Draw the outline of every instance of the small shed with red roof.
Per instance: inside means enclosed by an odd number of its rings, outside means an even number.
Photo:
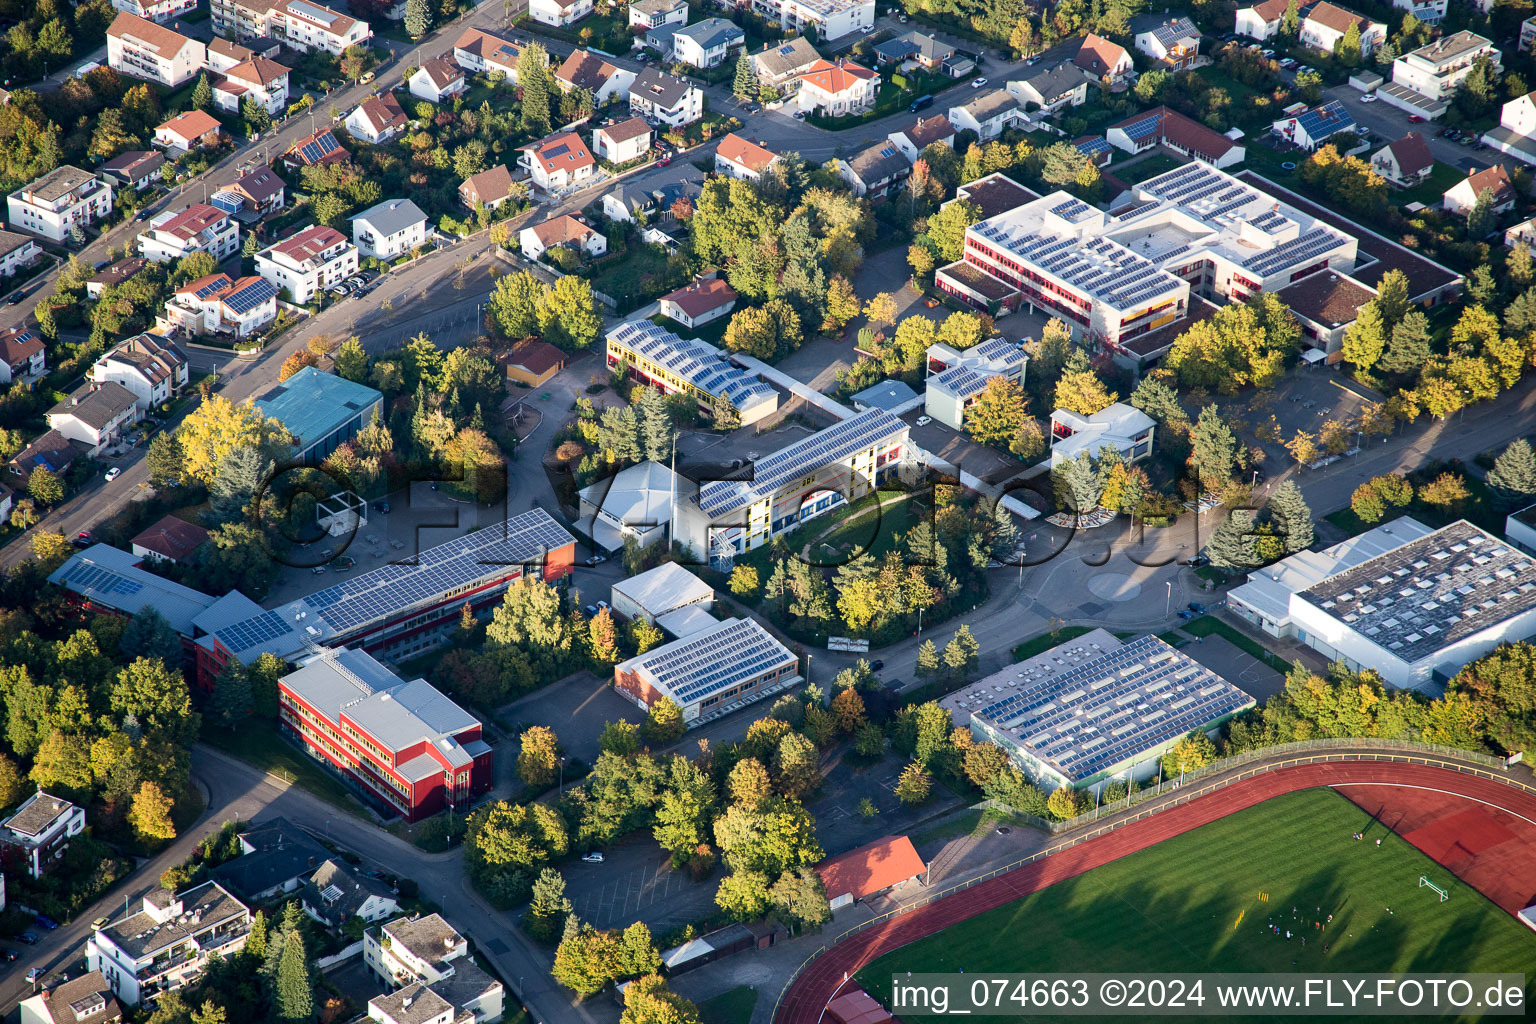
[[[815,869],[822,880],[832,911],[908,882],[921,879],[927,869],[908,836],[889,836],[818,864]]]

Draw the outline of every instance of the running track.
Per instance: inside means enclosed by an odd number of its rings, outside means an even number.
[[[900,915],[829,947],[793,980],[774,1016],[774,1024],[818,1024],[825,1007],[847,979],[879,956],[984,912],[1279,795],[1311,788],[1356,783],[1386,783],[1444,791],[1479,800],[1536,822],[1536,794],[1500,782],[1432,765],[1363,761],[1334,761],[1281,767],[1163,811]]]

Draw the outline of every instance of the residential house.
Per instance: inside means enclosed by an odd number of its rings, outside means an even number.
[[[168,338],[150,333],[141,333],[120,342],[103,354],[92,366],[91,380],[96,383],[116,382],[132,393],[140,413],[145,414],[179,396],[189,383],[189,363],[185,354]]]
[[[643,38],[643,46],[657,54],[663,63],[672,60],[673,44],[673,37],[678,30],[678,26],[670,24],[663,25],[645,30]]]
[[[199,547],[208,540],[209,531],[204,527],[168,514],[135,536],[130,542],[132,554],[153,563],[190,564]]]
[[[412,74],[409,80],[409,90],[411,95],[431,103],[438,104],[467,91],[467,82],[465,72],[451,61],[443,58],[437,58],[426,62]]]
[[[1264,0],[1264,2],[1250,6],[1239,8],[1235,15],[1235,33],[1261,41],[1266,41],[1279,33],[1289,6],[1289,0]]]
[[[19,478],[18,487],[25,487],[33,470],[42,467],[57,475],[67,472],[75,459],[88,453],[86,446],[65,438],[58,430],[50,429],[35,439],[11,460],[8,468],[11,474]]]
[[[1417,132],[1408,132],[1405,136],[1383,147],[1372,155],[1371,162],[1374,169],[1391,184],[1398,187],[1411,187],[1423,181],[1432,171],[1435,160],[1426,140]]]
[[[356,274],[359,268],[359,250],[343,233],[323,225],[311,226],[258,252],[253,260],[257,274],[280,293],[286,290],[289,302],[303,305],[317,295]]]
[[[1198,63],[1201,32],[1187,16],[1164,14],[1143,14],[1131,19],[1130,28],[1135,48],[1152,59],[1158,69],[1174,71],[1192,69]]]
[[[64,856],[71,838],[83,832],[85,825],[85,810],[65,799],[53,796],[40,789],[24,801],[10,817],[0,823],[0,858],[10,869],[21,868],[30,878],[38,879],[57,866]]]
[[[112,211],[112,187],[84,170],[66,163],[8,195],[8,210],[11,227],[58,242],[67,240],[75,229],[83,230]]]
[[[1536,248],[1536,217],[1521,222],[1508,229],[1504,234],[1503,242],[1506,247],[1513,248],[1517,245],[1523,244],[1528,248]]]
[[[366,926],[399,914],[398,894],[395,888],[339,859],[326,859],[304,885],[300,894],[300,904],[305,913],[323,926],[339,932],[353,918],[360,919]]]
[[[15,498],[13,489],[0,483],[0,521],[9,521],[14,507]],[[3,889],[4,882],[0,882],[0,889]],[[0,878],[5,877],[0,873]]]
[[[874,50],[878,63],[900,67],[909,63],[931,72],[939,72],[946,61],[955,56],[955,48],[925,33],[913,31],[877,45]]]
[[[527,169],[535,185],[546,192],[555,193],[589,181],[595,175],[596,161],[578,133],[562,132],[549,136],[537,143],[524,147],[520,150],[519,165]]]
[[[1299,41],[1331,55],[1352,27],[1359,34],[1361,55],[1368,57],[1386,40],[1387,25],[1323,0],[1313,4],[1303,12],[1299,29]]]
[[[497,356],[497,363],[504,368],[508,380],[530,387],[540,387],[554,377],[566,364],[566,356],[563,351],[537,338],[527,338]]]
[[[126,12],[161,24],[196,10],[198,0],[112,0],[113,7],[120,11]]]
[[[828,41],[837,40],[856,33],[868,34],[874,30],[876,0],[751,0],[750,10],[758,15],[771,20],[776,19],[782,28],[804,35],[814,34],[817,39]]]
[[[632,116],[618,122],[599,126],[592,131],[592,150],[598,158],[612,165],[623,165],[640,159],[650,152],[653,132],[650,125],[644,118]]]
[[[1526,18],[1522,23],[1517,46],[1517,52],[1531,52],[1536,46],[1536,17]]]
[[[1470,213],[1484,192],[1491,193],[1494,214],[1503,213],[1513,209],[1516,198],[1516,193],[1508,173],[1503,165],[1497,164],[1473,173],[1443,193],[1443,208],[1449,213],[1465,216]]]
[[[108,66],[121,74],[175,88],[195,77],[206,65],[206,46],[158,23],[124,11],[117,15],[107,32]]]
[[[1078,106],[1086,102],[1089,83],[1078,67],[1069,61],[1057,64],[1045,64],[1026,68],[1021,76],[1006,83],[1007,94],[1027,109],[1051,113],[1069,106]]]
[[[174,116],[156,127],[153,144],[164,149],[167,154],[174,158],[184,155],[194,149],[216,145],[220,142],[223,132],[221,124],[211,115],[203,111],[194,109]]]
[[[1479,61],[1487,60],[1495,73],[1502,69],[1502,52],[1489,39],[1470,31],[1463,30],[1445,36],[1397,58],[1392,64],[1392,81],[1379,87],[1376,92],[1379,99],[1410,113],[1433,119],[1445,113],[1455,91],[1470,74]]]
[[[223,110],[239,113],[248,99],[269,115],[278,116],[286,110],[288,99],[288,77],[291,69],[272,60],[262,57],[257,57],[230,68],[213,86],[213,97],[216,106]]]
[[[1121,45],[1091,32],[1083,40],[1072,60],[1073,64],[1093,83],[1113,87],[1127,80],[1134,72],[1134,62],[1130,55]]]
[[[1088,417],[1062,408],[1051,413],[1051,463],[1053,467],[1084,452],[1097,453],[1104,446],[1115,447],[1128,462],[1138,461],[1151,455],[1154,439],[1155,421],[1140,410],[1118,402]]]
[[[1482,141],[1494,148],[1527,164],[1536,164],[1536,91],[1521,96],[1504,104],[1501,110],[1500,125],[1483,134]]]
[[[42,252],[35,239],[19,233],[0,229],[0,276],[12,277],[23,269],[31,266]]]
[[[216,263],[220,263],[239,252],[240,245],[238,224],[228,212],[206,204],[198,203],[179,211],[166,210],[154,216],[137,240],[140,255],[152,262],[172,263],[196,252],[206,252],[213,256]]]
[[[717,17],[711,17],[675,30],[672,39],[672,59],[699,69],[716,67],[726,61],[733,51],[745,46],[745,32],[733,22]]]
[[[700,279],[659,298],[659,307],[661,314],[690,328],[696,328],[727,315],[735,308],[738,297],[736,292],[725,279],[718,277]]]
[[[427,243],[430,234],[426,215],[409,199],[395,199],[382,202],[362,213],[353,216],[354,240],[362,254],[384,260],[391,260]]]
[[[565,214],[522,229],[519,234],[520,249],[530,260],[536,260],[549,250],[563,245],[590,257],[600,256],[608,250],[606,238],[577,216]]]
[[[1426,25],[1437,26],[1444,20],[1448,7],[1448,0],[1393,0],[1392,6],[1396,10],[1408,11],[1414,15],[1416,19]],[[1525,30],[1522,24],[1522,42],[1525,37]]]
[[[752,54],[751,59],[760,89],[771,89],[782,95],[790,95],[798,90],[801,76],[822,59],[813,45],[802,36],[765,45],[763,49]]]
[[[137,1005],[200,979],[211,956],[230,957],[244,947],[251,928],[250,910],[215,881],[209,881],[178,894],[159,887],[143,896],[140,911],[94,931],[87,941],[86,958],[89,971],[102,971],[116,997],[128,1005]]]
[[[123,429],[138,421],[140,415],[135,394],[114,380],[99,384],[88,383],[69,395],[46,413],[50,428],[58,431],[67,439],[84,445],[93,456],[120,439]]]
[[[648,30],[669,25],[686,26],[688,15],[688,6],[686,0],[636,0],[629,5],[628,24],[631,30],[637,29]]]
[[[256,903],[299,890],[330,854],[320,842],[285,818],[280,816],[255,824],[238,836],[241,854],[215,867],[211,873],[217,882],[242,899]]]
[[[259,57],[275,59],[281,48],[277,41],[265,38],[249,40],[250,45],[243,45],[217,36],[207,44],[207,70],[221,74],[241,64]]]
[[[350,155],[346,149],[341,146],[330,127],[326,126],[294,142],[285,152],[282,158],[284,165],[292,169],[308,166],[321,166],[348,160]]]
[[[343,124],[349,134],[356,138],[374,145],[386,143],[404,131],[410,121],[393,92],[385,92],[379,95],[367,98],[350,113]]]
[[[231,334],[240,339],[258,332],[276,320],[277,288],[259,276],[242,277],[236,280],[223,273],[217,273],[182,285],[166,303],[166,323],[169,328],[184,329],[194,334]]]
[[[948,118],[957,131],[970,131],[976,133],[980,141],[988,141],[997,137],[1006,129],[1015,126],[1021,121],[1023,114],[1022,104],[1005,89],[990,89],[982,92],[967,103],[951,107],[948,112]]]
[[[100,971],[93,971],[55,985],[23,1000],[19,1006],[20,1024],[119,1024],[123,1018],[123,1008],[114,996],[105,978]]]
[[[639,73],[629,90],[630,109],[632,113],[645,117],[654,124],[663,124],[673,127],[680,127],[701,119],[703,115],[703,93],[695,85],[648,66]]]
[[[351,46],[364,44],[373,35],[368,23],[340,13],[313,0],[211,0],[213,26],[217,33],[243,41],[255,37],[270,37],[291,49],[301,52],[323,51],[339,57]]]
[[[528,15],[533,21],[558,28],[563,28],[571,25],[593,13],[593,0],[528,0]]]
[[[554,74],[555,81],[562,90],[568,92],[576,88],[585,88],[591,92],[595,106],[601,106],[617,100],[627,94],[636,77],[635,73],[618,67],[590,51],[577,49],[570,54]]]
[[[157,151],[131,151],[116,156],[102,165],[101,174],[103,179],[116,188],[127,188],[137,191],[143,191],[161,180],[161,169],[166,162],[164,154]]]
[[[888,138],[902,153],[908,160],[914,163],[928,146],[941,143],[952,148],[954,144],[955,130],[945,115],[939,114],[926,118],[920,118],[913,126],[889,134]]]
[[[1114,147],[1130,153],[1136,153],[1161,145],[1174,152],[1187,157],[1204,161],[1219,169],[1241,162],[1245,156],[1245,148],[1229,138],[1169,108],[1161,106],[1109,126],[1105,131],[1105,138]]]
[[[505,164],[498,164],[474,175],[462,182],[459,188],[459,198],[461,203],[472,211],[482,203],[487,210],[494,210],[512,198],[514,187],[512,176]]]
[[[895,145],[888,141],[880,141],[859,151],[849,158],[836,160],[836,171],[852,188],[856,195],[875,197],[885,195],[911,174],[912,165]]]
[[[730,133],[721,140],[716,150],[714,165],[716,173],[748,180],[759,180],[778,158],[777,154],[734,133]]]
[[[429,1018],[404,1012],[411,999],[436,998],[448,1005],[449,1020],[460,1020],[459,1014],[468,1014],[475,1022],[495,1022],[503,1013],[504,987],[479,968],[468,955],[468,943],[439,913],[423,917],[418,915],[397,919],[364,932],[364,962],[390,987],[399,987],[389,996],[377,997],[370,1002],[370,1015],[376,1020],[385,1019],[379,1012],[400,1024],[412,1024]]]
[[[142,257],[128,257],[117,261],[103,268],[86,281],[85,288],[87,297],[91,299],[99,299],[108,288],[116,286],[130,279],[142,271],[150,262]]]
[[[470,27],[465,29],[454,45],[453,61],[467,72],[484,74],[501,73],[510,84],[517,84],[517,66],[526,42],[511,40],[477,28]]]
[[[210,204],[227,212],[242,224],[253,225],[284,208],[286,199],[285,184],[282,178],[265,164],[241,169],[239,176],[231,183],[222,187],[210,197]]]
[[[601,198],[602,214],[610,220],[618,222],[635,222],[636,214],[649,215],[658,210],[657,201],[651,193],[632,187],[627,187],[621,183]]]
[[[1337,100],[1330,100],[1318,106],[1301,111],[1273,122],[1271,131],[1281,138],[1307,151],[1313,151],[1330,141],[1334,136],[1344,133],[1358,134],[1356,122],[1343,103]]]
[[[858,114],[873,108],[879,91],[880,77],[877,72],[851,61],[840,60],[836,63],[820,60],[801,76],[797,100],[800,109],[809,113],[818,113],[827,118]]]
[[[0,330],[0,383],[9,384],[20,381],[30,381],[38,379],[46,371],[46,346],[39,332],[24,326],[19,326]]]

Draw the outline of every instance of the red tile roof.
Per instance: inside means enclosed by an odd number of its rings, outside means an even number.
[[[859,83],[879,78],[877,73],[870,69],[849,61],[844,61],[834,64],[823,59],[816,62],[801,76],[802,82],[810,82],[828,93],[837,94],[856,87]]]
[[[667,294],[661,297],[660,301],[674,303],[691,318],[695,318],[736,300],[738,296],[734,289],[722,278],[712,278],[696,282]]]
[[[721,140],[717,149],[717,155],[721,158],[757,173],[765,171],[777,158],[777,154],[734,133],[730,133]]]
[[[513,179],[508,168],[503,164],[499,164],[469,177],[461,185],[460,190],[470,203],[478,202],[491,203],[498,202],[508,197],[512,191]]]
[[[1128,56],[1124,48],[1112,41],[1094,34],[1088,34],[1072,61],[1076,66],[1096,75],[1102,76],[1124,62]]]
[[[322,225],[312,225],[289,238],[272,246],[273,251],[281,253],[299,262],[316,258],[319,254],[332,247],[347,241],[347,237],[335,229]]]
[[[205,204],[198,203],[188,207],[167,221],[149,230],[165,233],[183,241],[189,240],[207,229],[228,219],[230,215],[224,211]]]
[[[1405,176],[1413,175],[1431,168],[1435,161],[1432,153],[1425,139],[1418,132],[1409,132],[1402,138],[1392,143],[1387,147],[1391,152],[1399,168],[1399,173]]]
[[[178,562],[186,561],[208,537],[208,530],[171,515],[167,515],[130,540],[132,545],[145,548]]]
[[[887,837],[839,856],[825,860],[814,867],[824,884],[829,900],[851,894],[856,900],[875,894],[923,873],[927,868],[907,835]]]
[[[1281,19],[1289,7],[1289,0],[1264,0],[1264,2],[1253,5],[1252,9],[1266,24]]]
[[[128,37],[148,45],[158,56],[167,59],[172,58],[192,40],[167,27],[127,12],[120,12],[108,29],[108,36],[115,38]]]
[[[565,214],[531,227],[531,229],[542,244],[547,248],[573,241],[582,244],[597,232],[591,226],[571,215]]]
[[[652,131],[650,124],[643,117],[635,116],[613,124],[602,126],[597,129],[613,143],[619,143],[633,139]]]
[[[46,346],[39,335],[30,329],[21,326],[0,331],[0,360],[13,367],[30,358]]]
[[[957,133],[945,114],[940,114],[924,119],[920,119],[911,127],[902,132],[919,152],[932,144],[939,141],[951,138]]]
[[[359,110],[376,135],[388,129],[403,127],[407,121],[405,112],[392,92],[386,92],[381,95],[365,99],[359,106]]]
[[[214,118],[202,110],[193,110],[178,115],[162,123],[158,128],[169,131],[186,141],[194,141],[211,132],[221,131],[221,124]]]
[[[424,72],[437,90],[441,91],[464,78],[464,73],[454,62],[442,58],[438,58],[425,62],[419,70]]]
[[[1218,160],[1236,145],[1231,139],[1165,106],[1137,114],[1121,122],[1111,125],[1110,129],[1123,128],[1153,115],[1159,118],[1157,133],[1159,141],[1171,141],[1176,145],[1204,159]]]
[[[1465,183],[1471,187],[1472,195],[1477,198],[1485,190],[1491,190],[1496,205],[1513,199],[1513,187],[1508,173],[1503,165],[1497,164],[1469,175]]]
[[[1363,16],[1336,6],[1325,1],[1314,5],[1306,15],[1304,20],[1315,21],[1341,34],[1346,32],[1351,25],[1358,25],[1363,32],[1368,26],[1370,21]]]
[[[546,173],[553,173],[562,169],[572,171],[595,164],[595,160],[580,136],[572,132],[565,132],[550,136],[531,146],[525,147],[538,162]]]
[[[254,82],[264,85],[268,85],[288,75],[291,69],[267,58],[257,56],[232,67],[225,73],[226,78],[246,82]]]
[[[506,365],[519,367],[536,376],[541,376],[549,370],[564,366],[566,358],[565,353],[553,345],[538,339],[529,339],[520,343],[500,357],[499,361]]]
[[[888,1024],[897,1020],[873,998],[860,987],[842,992],[826,1006],[826,1012],[832,1024]]]
[[[619,69],[594,53],[579,49],[573,51],[564,61],[554,75],[557,80],[574,88],[583,87],[597,92]]]

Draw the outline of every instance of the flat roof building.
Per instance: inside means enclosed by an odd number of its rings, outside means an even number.
[[[689,727],[699,725],[802,682],[798,659],[754,619],[729,618],[714,628],[701,630],[615,665],[615,686],[646,710],[664,696],[678,704]]]
[[[178,894],[159,887],[143,896],[140,911],[94,931],[86,943],[87,970],[103,972],[115,996],[127,1005],[136,1005],[182,987],[200,978],[212,954],[228,957],[243,949],[252,925],[249,909],[216,882],[209,881]]]
[[[700,578],[674,562],[664,562],[654,568],[612,584],[611,593],[613,610],[629,619],[643,619],[654,623],[663,616],[683,608],[697,606],[707,611],[713,606],[714,590]]]
[[[1531,557],[1463,519],[1434,531],[1410,517],[1401,517],[1322,552],[1304,551],[1249,575],[1248,582],[1228,593],[1228,607],[1272,635],[1296,638],[1353,670],[1374,669],[1389,686],[1438,694],[1456,671],[1504,642],[1524,639],[1536,632],[1536,564]]]
[[[981,393],[990,379],[999,376],[1022,383],[1028,358],[1022,345],[999,336],[965,350],[958,350],[945,343],[932,344],[926,351],[925,413],[955,430],[963,430],[965,411]]]
[[[1102,628],[1088,633],[944,697],[939,703],[952,714],[957,726],[968,726],[976,737],[996,744],[1039,785],[1052,789],[1062,786],[1096,789],[1111,780],[1140,779],[1155,773],[1157,760],[1192,730],[1210,730],[1256,703],[1252,697],[1154,635],[1143,636],[1123,644]]]
[[[281,421],[294,440],[293,459],[306,465],[318,463],[369,423],[375,413],[382,413],[382,394],[375,389],[311,367],[305,367],[287,380],[271,388],[255,401],[256,408],[264,415]]]
[[[656,387],[669,394],[690,394],[698,400],[702,411],[709,414],[715,401],[723,401],[735,408],[742,425],[748,425],[774,412],[778,404],[778,393],[769,385],[731,362],[719,349],[697,339],[684,339],[648,320],[634,320],[620,324],[607,334],[607,366],[611,371],[625,366],[630,377],[638,382]]]

